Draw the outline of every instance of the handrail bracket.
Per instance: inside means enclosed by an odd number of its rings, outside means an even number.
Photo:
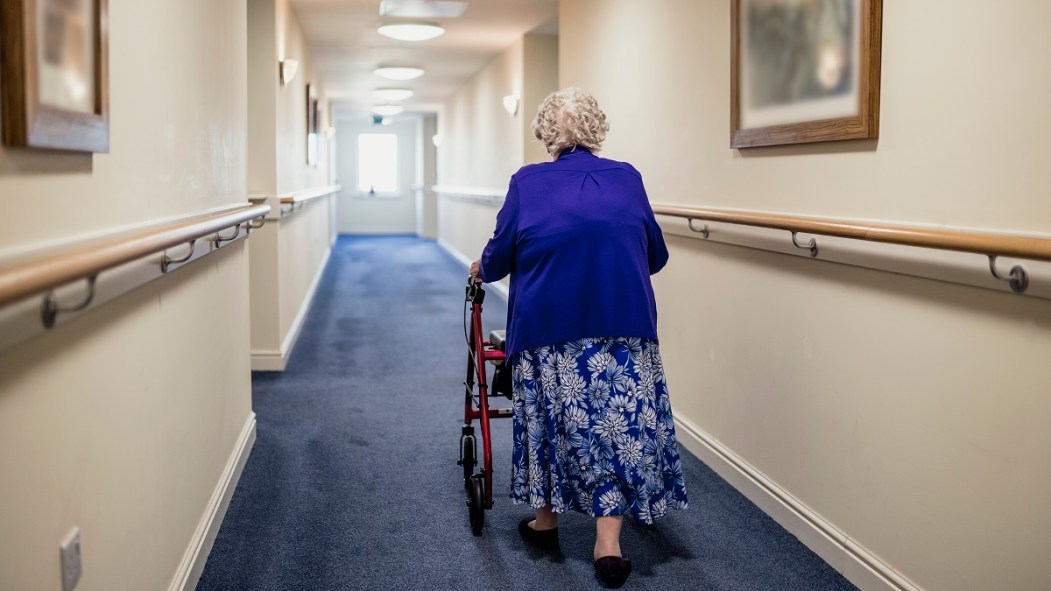
[[[1029,279],[1028,274],[1022,266],[1016,265],[1012,267],[1008,275],[1004,276],[999,273],[996,268],[997,255],[988,255],[989,261],[989,267],[994,278],[1008,283],[1014,293],[1022,294],[1027,290],[1029,283]]]
[[[189,249],[185,256],[177,258],[171,258],[166,251],[163,253],[161,263],[161,269],[162,273],[167,273],[171,265],[186,262],[192,257],[195,251],[195,246],[196,240],[190,240],[188,244]]]
[[[232,235],[228,236],[223,236],[220,231],[215,233],[212,240],[216,248],[220,247],[223,242],[228,242],[236,239],[240,234],[240,224],[233,226],[233,231]]]
[[[704,224],[703,227],[699,228],[694,227],[694,218],[688,218],[688,226],[691,231],[698,233],[702,235],[704,239],[708,239],[710,234],[709,228],[707,224]]]
[[[86,278],[88,290],[84,298],[80,303],[68,308],[61,307],[53,290],[49,291],[43,298],[41,310],[41,319],[44,327],[48,329],[52,328],[55,324],[60,313],[76,312],[81,311],[88,307],[94,299],[96,291],[96,283],[97,275],[91,275]]]
[[[809,249],[811,258],[816,258],[819,251],[818,245],[815,238],[811,237],[807,244],[800,244],[797,238],[797,232],[793,231],[791,233],[792,242],[795,247],[802,249]]]

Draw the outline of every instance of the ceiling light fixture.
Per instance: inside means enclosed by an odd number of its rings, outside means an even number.
[[[402,101],[412,97],[415,94],[413,90],[402,88],[380,88],[373,91],[373,96],[379,100],[388,101]]]
[[[400,114],[404,111],[404,107],[399,105],[377,105],[372,108],[371,112],[376,115],[387,116],[392,116]]]
[[[384,16],[408,18],[454,18],[462,16],[468,7],[468,2],[460,0],[381,0],[379,11],[380,16]]]
[[[398,40],[414,42],[430,40],[444,34],[445,30],[440,26],[433,23],[419,22],[400,22],[382,24],[378,27],[377,32],[387,37]]]
[[[405,81],[414,79],[423,76],[424,72],[423,68],[404,66],[383,66],[374,70],[374,74],[383,78],[399,81]]]

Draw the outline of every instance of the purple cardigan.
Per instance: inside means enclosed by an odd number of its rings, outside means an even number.
[[[524,166],[511,178],[506,199],[497,217],[496,228],[480,259],[480,278],[491,283],[511,274],[507,335],[507,354],[589,337],[618,336],[656,339],[656,308],[650,277],[666,264],[669,253],[649,203],[640,174],[631,165],[598,157],[580,147],[563,151],[556,161]]]

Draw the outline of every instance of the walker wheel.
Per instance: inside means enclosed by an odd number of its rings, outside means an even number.
[[[484,506],[485,498],[485,483],[483,474],[477,474],[472,477],[468,503],[469,511],[469,519],[473,535],[480,536],[484,525],[485,510]]]
[[[477,463],[476,456],[476,444],[474,435],[465,435],[461,437],[461,450],[459,463],[463,468],[464,487],[470,493],[472,474]]]

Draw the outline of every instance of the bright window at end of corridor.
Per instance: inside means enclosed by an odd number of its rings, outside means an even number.
[[[377,134],[359,134],[358,139],[358,192],[371,195],[396,193],[398,189],[398,146],[397,135],[390,133]]]

